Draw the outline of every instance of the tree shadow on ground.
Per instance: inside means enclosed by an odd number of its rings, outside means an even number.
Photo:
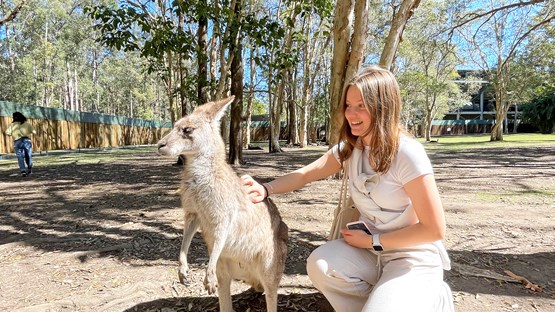
[[[183,311],[200,312],[219,311],[218,298],[214,296],[210,297],[185,297],[161,299],[143,303],[137,305],[125,310],[125,312],[144,311],[163,311],[168,308],[177,312]],[[334,312],[333,310],[323,295],[316,290],[314,292],[301,294],[278,294],[278,311]],[[250,290],[232,296],[233,307],[235,311],[245,311],[258,312],[267,311],[264,295]]]
[[[81,262],[85,262],[91,257],[113,257],[125,260],[153,261],[158,260],[177,261],[181,240],[182,225],[180,220],[165,218],[166,211],[180,208],[179,196],[175,193],[179,185],[179,172],[182,167],[175,167],[151,154],[141,154],[116,162],[53,164],[36,168],[34,174],[24,181],[18,176],[0,175],[0,197],[7,199],[1,203],[3,213],[0,217],[0,250],[18,246],[31,246],[45,252],[62,252],[74,254]],[[297,259],[306,259],[315,246],[309,242],[326,240],[317,234],[290,228],[288,262],[292,264],[286,268],[286,274],[306,274],[304,262]],[[207,258],[206,246],[198,233],[190,249],[190,263],[194,266],[203,266]],[[278,166],[284,165],[290,155],[278,154]],[[9,184],[17,185],[25,192],[15,193]]]
[[[472,294],[482,294],[524,296],[535,296],[555,299],[555,292],[552,279],[555,275],[555,252],[542,252],[527,254],[520,254],[502,253],[502,250],[489,252],[481,251],[451,251],[449,253],[452,263],[452,271],[446,271],[446,280],[453,291],[463,291]],[[510,278],[505,272],[506,270],[523,277],[544,289],[539,293],[527,288],[525,284],[518,282],[506,282],[501,277]]]

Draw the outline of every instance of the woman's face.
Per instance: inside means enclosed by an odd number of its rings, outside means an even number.
[[[350,86],[347,90],[346,97],[345,117],[350,125],[351,131],[354,136],[360,136],[368,132],[370,128],[371,117],[369,112],[366,107],[363,100],[362,94],[358,88],[354,86]],[[363,140],[363,142],[367,140]]]

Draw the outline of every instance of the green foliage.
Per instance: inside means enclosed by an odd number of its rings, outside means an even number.
[[[542,134],[549,134],[555,132],[555,89],[550,91],[547,91],[533,99],[522,107],[523,121],[537,126]]]
[[[252,114],[255,115],[263,115],[268,113],[267,105],[265,103],[260,100],[256,98],[253,99],[252,108]]]
[[[139,51],[141,56],[145,58],[149,62],[148,73],[159,72],[165,68],[160,63],[166,52],[177,52],[191,57],[196,51],[195,38],[195,34],[183,31],[181,26],[176,24],[172,20],[168,20],[161,18],[153,18],[153,15],[146,12],[139,12],[135,9],[131,7],[126,7],[115,9],[105,6],[85,7],[85,12],[92,18],[97,21],[95,28],[99,30],[101,35],[98,41],[107,46],[118,50],[129,51]]]

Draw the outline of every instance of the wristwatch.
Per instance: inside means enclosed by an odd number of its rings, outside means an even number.
[[[373,249],[376,251],[383,251],[383,247],[380,242],[380,234],[374,234],[372,235]]]

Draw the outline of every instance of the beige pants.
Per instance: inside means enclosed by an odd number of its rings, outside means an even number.
[[[330,241],[314,250],[307,260],[307,272],[315,287],[323,293],[337,312],[360,311],[383,312],[415,311],[430,312],[454,312],[453,299],[449,287],[443,280],[443,269],[440,257],[435,246],[431,245],[423,245],[416,248],[381,252],[379,256],[374,251],[352,247],[340,239]]]

